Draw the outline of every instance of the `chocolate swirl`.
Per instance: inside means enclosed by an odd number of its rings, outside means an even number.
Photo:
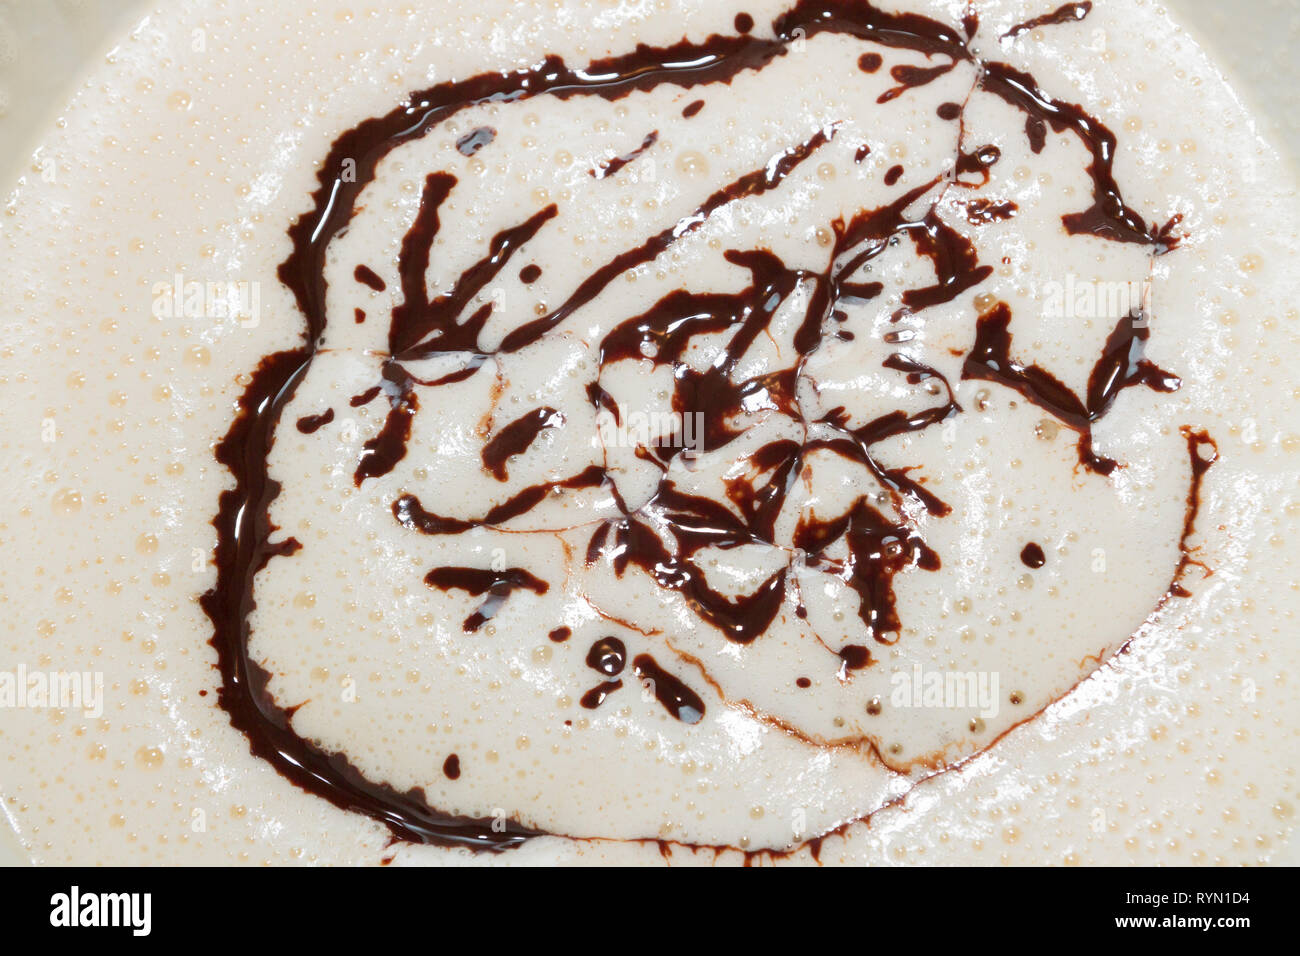
[[[728,486],[728,504],[681,490],[666,477],[670,463],[689,449],[683,436],[646,451],[666,473],[650,502],[626,507],[608,467],[598,463],[562,480],[529,487],[473,518],[438,515],[409,492],[392,503],[393,518],[414,534],[453,535],[524,515],[556,490],[606,487],[620,504],[621,516],[594,527],[585,560],[609,560],[620,577],[634,566],[665,590],[673,591],[727,640],[743,647],[760,639],[791,594],[787,566],[738,599],[712,589],[695,559],[703,549],[775,544],[775,519],[813,452],[834,454],[865,469],[887,492],[886,502],[863,495],[841,516],[800,522],[794,544],[806,566],[836,577],[856,593],[868,643],[833,649],[844,677],[873,663],[872,647],[895,642],[900,625],[892,581],[902,569],[936,570],[943,558],[923,541],[902,503],[937,517],[952,510],[905,470],[882,466],[872,447],[888,438],[933,427],[962,412],[950,383],[934,369],[896,352],[882,363],[914,384],[929,381],[944,400],[919,412],[896,411],[857,425],[840,409],[808,422],[795,395],[807,361],[829,339],[852,340],[839,326],[842,303],[876,298],[881,285],[854,278],[865,265],[903,239],[934,266],[934,283],[904,292],[894,321],[955,300],[990,276],[973,243],[940,217],[937,198],[918,219],[915,204],[936,190],[979,189],[1000,153],[991,143],[968,149],[963,104],[945,104],[940,117],[960,124],[953,179],[921,183],[890,203],[831,223],[830,265],[822,272],[792,269],[766,249],[730,250],[726,258],[752,277],[746,289],[730,295],[675,292],[612,329],[600,343],[598,372],[586,391],[594,406],[618,413],[600,375],[617,362],[649,360],[674,369],[673,410],[706,413],[699,448],[707,454],[739,439],[741,411],[759,403],[821,436],[770,441],[752,455],[751,477]],[[271,675],[247,652],[256,573],[301,547],[293,538],[274,544],[270,505],[281,491],[267,463],[281,415],[310,367],[326,329],[326,248],[350,221],[382,158],[476,104],[520,102],[537,96],[618,98],[664,86],[705,90],[767,66],[822,32],[941,60],[932,67],[895,66],[888,100],[937,80],[962,62],[975,65],[977,87],[1022,112],[1031,150],[1042,150],[1047,130],[1074,135],[1089,153],[1090,204],[1061,218],[1066,232],[1145,246],[1156,256],[1176,248],[1177,219],[1156,225],[1127,205],[1114,178],[1115,136],[1081,107],[1052,98],[1028,75],[1007,64],[978,60],[969,45],[979,25],[973,11],[956,27],[917,14],[886,12],[863,0],[801,0],[756,36],[751,18],[736,17],[737,34],[638,49],[575,69],[556,56],[514,73],[485,73],[413,93],[405,104],[341,134],[320,166],[313,209],[288,228],[293,250],[278,271],[305,318],[303,346],[263,357],[216,456],[236,480],[218,502],[217,584],[201,601],[214,626],[221,705],[257,755],[292,782],[340,807],[381,820],[398,840],[500,852],[543,833],[523,820],[470,818],[439,810],[418,787],[404,792],[366,777],[345,754],[325,750],[295,733],[291,713],[267,690]],[[381,432],[366,442],[354,473],[355,484],[389,473],[404,457],[413,419],[442,386],[472,378],[492,355],[516,353],[553,332],[631,269],[653,260],[728,204],[772,191],[837,135],[828,125],[712,193],[695,211],[597,268],[556,308],[513,327],[495,349],[479,341],[493,308],[489,302],[465,317],[469,304],[558,213],[550,204],[493,237],[487,255],[463,272],[448,292],[431,298],[424,277],[444,205],[457,183],[447,171],[426,176],[418,216],[400,246],[401,304],[392,309],[382,381],[352,404],[385,397],[389,407]],[[1012,348],[1010,306],[996,302],[978,317],[962,377],[987,379],[1014,390],[1079,434],[1079,465],[1104,476],[1120,465],[1093,452],[1091,429],[1125,387],[1173,391],[1179,379],[1145,360],[1146,315],[1122,319],[1099,356],[1083,399]],[[549,583],[528,569],[434,568],[424,578],[430,587],[461,589],[486,600],[463,627],[475,631],[518,589],[544,593]],[[811,290],[794,338],[794,364],[753,378],[739,377],[740,360],[798,288]],[[647,653],[633,653],[632,669],[671,714],[689,724],[700,720],[708,707],[699,694]],[[1213,443],[1205,433],[1184,429],[1192,468],[1179,561],[1165,599],[1187,593],[1180,577],[1193,562],[1188,548]],[[484,464],[496,477],[562,414],[541,406],[504,427],[483,452]],[[621,644],[593,650],[593,668],[606,678],[582,699],[593,708],[619,690],[626,651]],[[733,335],[719,360],[701,371],[684,362],[694,340],[724,331]],[[406,366],[417,359],[461,355],[462,367],[433,381],[418,380]],[[967,221],[975,226],[1014,215],[1014,207],[973,199]],[[591,171],[595,179],[610,178],[656,145],[651,132],[638,149]],[[1079,3],[1010,31],[1083,19],[1090,5]],[[481,127],[457,144],[466,155],[487,147],[496,132]],[[384,282],[367,267],[358,265],[356,279],[378,290]],[[869,52],[859,63],[869,73],[883,65],[879,52]],[[307,434],[327,421],[328,411],[299,423]],[[449,780],[461,774],[454,754],[444,768]],[[826,833],[803,843],[816,855]],[[792,853],[785,847],[741,852]]]

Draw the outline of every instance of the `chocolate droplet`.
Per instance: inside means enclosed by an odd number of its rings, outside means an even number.
[[[1024,546],[1020,554],[1021,561],[1028,567],[1035,569],[1040,568],[1045,564],[1045,555],[1043,550],[1037,543],[1031,542]]]

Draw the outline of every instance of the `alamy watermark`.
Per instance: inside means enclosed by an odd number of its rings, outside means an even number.
[[[33,709],[54,708],[83,711],[89,719],[98,719],[103,714],[103,676],[102,672],[54,671],[29,670],[20,663],[15,671],[0,671],[0,709]]]
[[[1151,281],[1106,281],[1082,279],[1067,273],[1063,282],[1049,281],[1042,286],[1043,316],[1050,318],[1097,318],[1133,316],[1136,323],[1144,323],[1151,290]]]
[[[155,283],[152,288],[152,314],[159,319],[183,318],[212,320],[235,319],[242,328],[254,328],[260,323],[261,313],[260,281],[206,281],[188,280],[179,273],[174,275],[172,281]]]
[[[597,425],[598,434],[592,438],[592,447],[619,448],[655,447],[682,448],[684,458],[693,458],[703,453],[706,427],[704,413],[656,412],[626,411],[620,407],[616,414],[601,415]]]
[[[152,894],[148,892],[83,892],[79,886],[73,884],[67,893],[54,893],[50,899],[49,925],[56,928],[127,928],[137,937],[150,935],[151,929]]]
[[[891,675],[891,705],[898,708],[928,708],[961,709],[977,708],[981,718],[989,719],[997,715],[1000,706],[999,675],[996,671],[966,671],[926,670],[917,662],[910,671],[897,671]]]

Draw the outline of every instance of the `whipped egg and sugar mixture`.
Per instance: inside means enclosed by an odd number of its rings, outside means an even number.
[[[25,854],[40,862],[682,862],[1237,863],[1286,859],[1296,804],[1296,592],[1285,550],[1299,510],[1295,372],[1294,178],[1197,44],[1152,3],[572,2],[317,5],[296,17],[252,2],[174,4],[151,13],[90,72],[7,197],[3,216],[5,457],[4,667],[102,675],[102,709],[11,705],[0,725],[0,793]]]

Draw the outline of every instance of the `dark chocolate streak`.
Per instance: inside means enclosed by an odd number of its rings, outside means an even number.
[[[485,467],[500,481],[508,480],[507,462],[511,457],[525,452],[544,429],[557,427],[563,424],[564,416],[554,408],[545,406],[533,410],[503,427],[482,449],[481,457]]]
[[[300,417],[296,424],[297,429],[304,434],[312,434],[333,420],[335,416],[333,409],[327,409],[324,413]]]
[[[439,567],[428,572],[424,579],[426,585],[446,591],[454,589],[465,591],[472,595],[487,595],[487,600],[463,622],[464,632],[475,632],[494,616],[513,591],[523,589],[542,595],[548,591],[549,584],[521,568],[511,568],[500,571],[467,567]]]
[[[604,162],[597,168],[588,171],[593,178],[602,179],[612,176],[624,167],[638,158],[655,144],[658,139],[658,131],[651,131],[643,140],[640,146],[625,155],[619,156]],[[688,117],[694,113],[683,113]],[[703,105],[702,100],[699,105]]]
[[[354,271],[354,278],[359,282],[369,287],[375,291],[384,291],[387,285],[381,277],[366,265],[362,264],[357,266]]]
[[[605,681],[585,692],[579,702],[584,709],[595,710],[614,692],[618,690],[624,685],[620,678],[619,680]]]
[[[648,654],[640,654],[633,660],[633,667],[638,677],[659,702],[674,718],[689,724],[699,723],[705,712],[705,705],[698,695],[679,679],[664,669]]]
[[[1030,146],[1040,151],[1048,129],[1077,136],[1091,155],[1092,206],[1062,219],[1067,232],[1149,245],[1156,255],[1174,247],[1176,218],[1157,228],[1125,204],[1112,175],[1115,136],[1081,107],[1052,99],[1029,76],[1006,64],[977,61],[968,44],[979,23],[971,12],[958,28],[916,14],[883,12],[864,0],[800,0],[757,37],[747,14],[736,17],[737,34],[637,50],[574,69],[554,55],[514,73],[489,72],[415,92],[404,105],[340,134],[319,169],[313,209],[288,228],[293,251],[277,271],[304,316],[303,346],[263,357],[215,454],[234,477],[234,487],[221,494],[215,519],[217,583],[200,600],[213,625],[222,706],[256,755],[302,789],[385,824],[396,840],[498,852],[545,832],[513,818],[470,818],[435,808],[418,787],[405,792],[366,777],[345,754],[324,750],[293,731],[292,709],[280,706],[267,688],[271,675],[247,653],[256,574],[272,560],[300,549],[293,537],[279,540],[269,510],[281,487],[269,474],[268,457],[282,413],[314,359],[327,324],[325,266],[328,243],[348,224],[381,159],[468,108],[484,103],[514,103],[541,95],[615,100],[664,85],[690,89],[725,83],[785,56],[793,43],[827,32],[942,59],[930,67],[895,66],[890,99],[938,78],[964,60],[977,66],[978,86],[1024,112]],[[919,220],[909,210],[939,179],[909,191],[895,203],[835,222],[831,265],[820,275],[791,269],[762,249],[727,254],[753,277],[746,291],[726,297],[673,293],[648,312],[613,329],[601,345],[601,364],[644,356],[642,346],[654,345],[655,362],[678,366],[675,410],[709,409],[703,448],[716,449],[736,437],[731,414],[756,402],[800,418],[794,391],[807,358],[842,321],[838,303],[879,296],[880,284],[853,280],[854,273],[902,237],[933,263],[936,283],[904,294],[900,316],[951,301],[989,276],[972,243],[939,218],[934,204]],[[886,470],[871,455],[874,442],[939,423],[960,410],[939,373],[899,354],[884,364],[917,383],[934,379],[947,401],[916,414],[897,412],[855,427],[840,410],[823,421],[837,436],[808,442],[773,442],[754,455],[755,478],[729,486],[730,508],[663,484],[648,509],[674,529],[673,549],[633,512],[597,528],[587,553],[590,561],[606,553],[620,574],[633,562],[685,600],[731,641],[748,644],[764,631],[787,593],[784,569],[748,596],[734,601],[712,591],[690,558],[700,549],[772,541],[776,516],[811,452],[828,451],[862,464],[897,502],[907,497],[937,516],[950,510],[902,469]],[[400,249],[401,303],[394,307],[381,383],[351,401],[356,408],[383,393],[390,405],[385,422],[357,461],[355,483],[388,474],[405,454],[418,404],[417,390],[469,378],[493,354],[478,343],[493,304],[462,320],[465,308],[558,212],[553,205],[495,236],[486,254],[444,294],[431,299],[424,282],[441,206],[457,183],[451,173],[434,172],[426,180],[419,212]],[[840,576],[859,593],[863,621],[876,643],[897,640],[891,576],[904,566],[937,567],[938,557],[908,528],[863,498],[843,516],[800,524],[799,544],[809,565]],[[1116,328],[1080,401],[1040,368],[1012,361],[1007,321],[982,319],[964,375],[992,379],[1017,390],[1080,432],[1080,460],[1095,471],[1109,469],[1091,450],[1089,428],[1125,386],[1174,387],[1177,381],[1140,358],[1146,333]],[[771,190],[836,134],[829,126],[713,194],[696,211],[596,270],[558,308],[510,330],[496,352],[513,353],[537,341],[599,295],[617,276],[653,259],[724,205]],[[614,487],[603,467],[595,465],[569,478],[525,489],[479,518],[450,518],[427,512],[410,493],[393,502],[393,515],[408,530],[447,535],[509,521],[561,488]],[[729,375],[750,343],[766,332],[776,308],[802,282],[812,286],[811,302],[795,337],[796,366],[737,384]],[[436,568],[425,577],[429,586],[488,596],[464,627],[475,630],[516,590],[545,591],[547,584],[523,569]],[[632,667],[675,718],[693,724],[706,713],[702,698],[643,652]],[[1186,431],[1193,464],[1180,562],[1166,598],[1186,593],[1178,579],[1193,560],[1187,544],[1197,515],[1207,435]],[[700,373],[680,363],[693,335],[735,331],[722,363]],[[954,185],[970,187],[963,174],[984,175],[1000,154],[991,144],[966,153],[959,144]],[[432,382],[416,380],[402,363],[437,356],[460,356],[464,366]],[[868,813],[794,847],[760,850],[682,843],[685,848],[780,856],[806,847],[816,857],[823,839],[869,817]],[[842,677],[872,661],[868,647],[852,644],[838,651]],[[497,450],[525,449],[536,434],[534,420],[506,439]],[[458,142],[463,152],[474,152],[492,140],[485,127]],[[379,292],[385,281],[363,264],[354,278]],[[594,403],[617,409],[598,381],[588,389]],[[593,689],[591,707],[621,686],[616,679]],[[842,538],[849,558],[832,561],[821,552]],[[1011,215],[1012,208],[974,207],[987,221]],[[863,71],[878,70],[883,57],[872,51],[858,61]],[[665,466],[683,445],[652,450]],[[596,669],[609,674],[614,658],[602,651]],[[459,775],[454,754],[444,767],[448,780]],[[570,630],[557,627],[549,637],[562,642]],[[1060,11],[1036,22],[1061,22]]]
[[[1092,2],[1083,2],[1066,4],[1051,12],[1031,19],[1016,25],[1002,34],[1002,38],[1014,38],[1025,32],[1031,31],[1042,26],[1061,24],[1084,19],[1092,9]]]

